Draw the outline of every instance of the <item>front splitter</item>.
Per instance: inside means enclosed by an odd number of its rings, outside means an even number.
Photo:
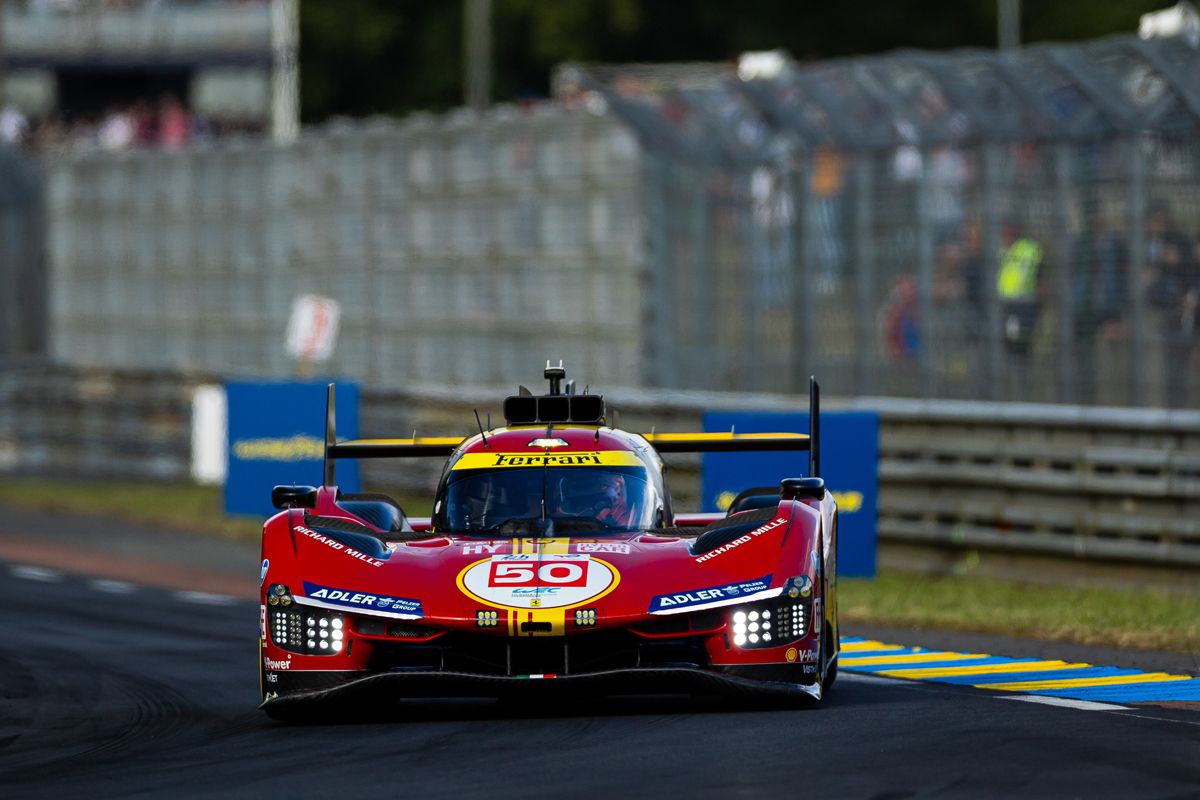
[[[691,668],[638,668],[572,675],[540,677],[491,676],[460,672],[421,671],[380,673],[353,679],[332,687],[293,691],[283,695],[270,696],[259,706],[268,713],[279,714],[307,709],[411,698],[454,698],[471,697],[488,698],[558,694],[590,696],[677,694],[716,694],[820,700],[823,692],[819,683],[805,684],[758,680],[731,674]]]

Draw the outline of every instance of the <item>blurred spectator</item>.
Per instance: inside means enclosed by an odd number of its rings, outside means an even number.
[[[1072,281],[1070,301],[1074,339],[1074,356],[1080,401],[1088,404],[1095,401],[1096,342],[1114,342],[1125,338],[1124,311],[1126,300],[1127,249],[1124,242],[1108,228],[1103,210],[1097,204],[1088,211],[1083,230],[1071,249]]]
[[[1041,307],[1041,287],[1043,252],[1041,246],[1033,239],[1023,234],[1016,220],[1007,220],[1002,227],[1001,255],[997,278],[997,293],[1001,307],[1002,336],[1009,352],[1023,358],[1029,355]]]
[[[111,107],[100,126],[98,134],[99,144],[102,149],[109,150],[120,150],[128,148],[134,143],[136,135],[136,126],[131,114],[127,110],[117,107]]]
[[[29,129],[28,121],[24,115],[14,107],[5,105],[0,111],[0,142],[12,146],[18,146],[25,142]]]
[[[1144,274],[1146,297],[1149,304],[1161,312],[1161,319],[1167,406],[1177,408],[1186,405],[1192,351],[1196,338],[1196,310],[1200,292],[1200,280],[1192,242],[1176,227],[1167,204],[1157,202],[1151,205],[1146,221],[1146,270]]]
[[[905,360],[914,360],[919,352],[919,314],[917,282],[914,276],[907,274],[896,279],[882,307],[882,337],[885,353],[890,359]]]
[[[190,131],[189,115],[177,98],[168,94],[160,98],[158,118],[158,144],[165,149],[177,149],[187,144]]]

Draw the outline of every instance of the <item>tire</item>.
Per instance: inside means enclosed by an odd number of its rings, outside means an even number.
[[[834,656],[826,672],[822,687],[824,693],[831,690],[836,680],[838,673],[838,656]],[[822,643],[824,649],[824,643],[832,638],[832,628],[825,622]]]

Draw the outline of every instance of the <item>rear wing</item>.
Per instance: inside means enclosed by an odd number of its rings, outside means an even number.
[[[819,477],[819,387],[815,378],[810,378],[810,433],[756,433],[738,434],[732,431],[725,433],[644,433],[644,437],[659,453],[715,452],[809,451],[809,477]],[[417,437],[405,439],[363,439],[338,442],[336,438],[335,389],[331,382],[328,386],[324,458],[324,486],[335,485],[335,467],[337,459],[354,458],[386,458],[449,457],[467,437]]]
[[[814,376],[810,378],[809,390],[810,430],[809,434],[795,433],[754,433],[738,434],[733,431],[725,433],[659,433],[643,434],[644,438],[660,453],[715,452],[809,451],[809,477],[820,477],[820,465],[819,386]]]

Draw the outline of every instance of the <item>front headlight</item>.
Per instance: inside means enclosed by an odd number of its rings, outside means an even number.
[[[309,655],[337,655],[347,647],[345,619],[343,614],[322,609],[306,608],[293,605],[288,607],[270,607],[269,612],[269,627],[273,644],[291,652]]]
[[[804,598],[794,599],[783,595],[776,600],[736,607],[731,610],[729,620],[732,642],[737,647],[747,649],[776,647],[796,641],[807,634],[810,599]]]

